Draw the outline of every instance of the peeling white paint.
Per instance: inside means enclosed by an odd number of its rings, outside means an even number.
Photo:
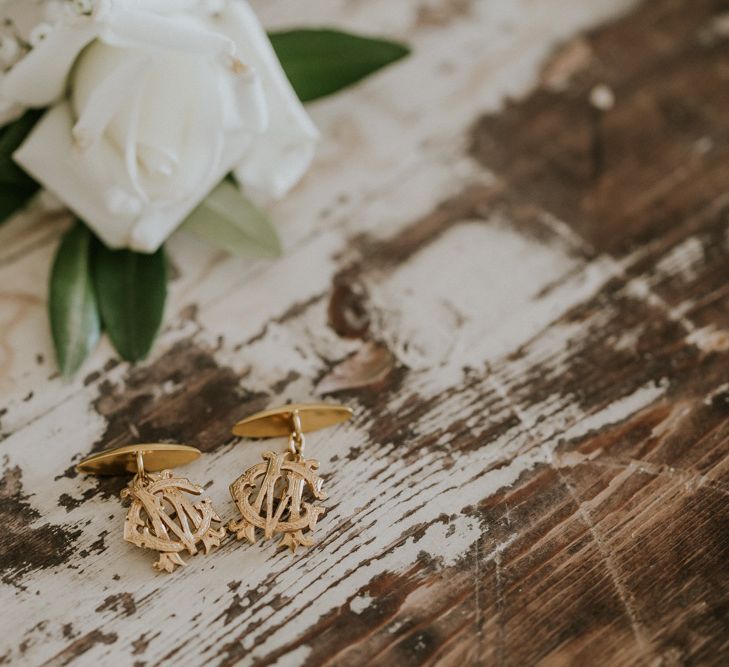
[[[591,432],[624,420],[628,417],[658,400],[668,389],[668,383],[663,381],[655,383],[650,382],[629,395],[617,400],[606,407],[582,419],[563,434],[564,439],[568,440],[582,437]]]
[[[722,329],[718,329],[714,324],[691,331],[686,338],[686,342],[695,346],[704,353],[721,352],[729,350],[729,331]]]
[[[698,268],[705,260],[703,243],[696,237],[689,237],[684,241],[677,245],[657,262],[655,269],[661,278],[665,278],[666,276],[677,277],[686,282],[692,281],[696,277]]]
[[[366,593],[355,596],[350,602],[349,605],[351,610],[355,613],[360,614],[364,611],[369,608],[373,601],[373,598]]]

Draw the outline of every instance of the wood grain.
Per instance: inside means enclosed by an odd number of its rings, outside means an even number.
[[[24,665],[593,665],[723,665],[729,658],[729,280],[729,114],[726,4],[710,0],[662,0],[658,2],[434,0],[290,3],[280,0],[256,5],[268,26],[327,23],[408,40],[414,56],[361,86],[310,108],[324,138],[315,167],[292,196],[273,209],[289,251],[279,263],[249,263],[217,253],[180,234],[170,244],[175,273],[166,327],[149,362],[129,368],[103,344],[76,382],[64,386],[55,373],[44,310],[48,264],[65,219],[32,214],[0,230],[0,426],[2,452],[0,562],[1,663]],[[226,486],[272,444],[233,439],[229,426],[248,413],[280,403],[324,399],[343,401],[356,411],[352,422],[311,436],[307,452],[319,459],[329,497],[313,549],[295,556],[230,541],[169,577],[153,573],[151,556],[121,541],[123,479],[83,478],[72,467],[84,454],[137,440],[171,440],[198,445],[206,454],[184,471],[207,490],[223,517],[235,515]],[[613,104],[595,105],[595,88],[612,94]]]

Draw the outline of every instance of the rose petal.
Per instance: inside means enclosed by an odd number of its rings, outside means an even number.
[[[137,154],[138,140],[138,133],[142,110],[145,89],[145,85],[140,85],[131,100],[131,108],[129,114],[127,114],[128,123],[128,127],[124,137],[125,141],[124,148],[124,157],[129,177],[133,185],[135,194],[147,204],[150,199],[145,189],[140,175],[139,162]]]
[[[0,98],[13,101],[31,107],[43,107],[52,103],[64,93],[67,76],[78,55],[97,35],[97,26],[89,21],[70,25],[59,25],[40,43],[35,47],[5,75],[0,84]]]
[[[301,178],[313,159],[318,132],[297,97],[284,73],[267,36],[247,2],[230,2],[215,21],[216,28],[230,36],[235,41],[241,61],[255,69],[263,85],[269,112],[269,122],[266,130],[254,138],[243,159],[234,170],[236,177],[245,187],[253,190],[252,194],[267,197],[280,197]]]
[[[122,247],[126,245],[133,225],[133,219],[110,212],[104,197],[106,192],[95,184],[89,176],[87,163],[81,159],[72,144],[71,133],[73,118],[69,104],[63,101],[46,113],[36,125],[30,135],[12,157],[27,172],[65,203],[98,234],[109,247]],[[119,167],[118,152],[110,148],[99,160],[110,170],[117,167],[109,176],[109,182],[124,184],[125,178]],[[101,148],[106,143],[102,141],[97,145]]]
[[[144,212],[134,227],[130,240],[130,248],[142,252],[154,252],[165,240],[198,205],[204,198],[222,179],[229,172],[238,156],[238,148],[247,141],[248,133],[241,133],[228,136],[218,168],[208,173],[195,190],[185,199],[166,204],[158,210],[151,208]],[[237,147],[232,150],[231,146]]]
[[[246,70],[242,72],[230,71],[222,71],[219,91],[232,91],[231,107],[227,112],[233,112],[236,120],[235,127],[245,128],[256,134],[264,132],[268,127],[270,120],[270,114],[265,92],[260,78],[252,68],[245,66]]]
[[[73,101],[78,120],[73,129],[74,136],[82,147],[98,140],[109,125],[122,104],[129,95],[129,91],[134,83],[139,81],[143,74],[148,57],[136,53],[129,54],[128,58],[119,61],[118,65],[108,73],[104,71],[103,76],[95,77],[87,70],[86,63],[91,62],[99,49],[110,48],[99,44],[89,47],[90,52],[81,59],[75,78],[75,87]]]
[[[196,9],[200,4],[200,0],[123,0],[121,4],[131,8],[142,8],[146,11],[162,14],[185,12]]]
[[[145,89],[138,139],[139,144],[151,148],[153,153],[164,159],[167,166],[174,169],[167,178],[160,171],[156,175],[148,168],[148,174],[153,177],[153,183],[149,187],[151,196],[169,198],[186,194],[186,189],[174,168],[189,169],[184,149],[190,113],[200,106],[213,106],[216,110],[215,116],[207,117],[208,127],[199,129],[221,134],[217,88],[211,80],[212,68],[197,57],[185,54],[169,53],[160,57],[149,75]],[[180,110],[175,113],[170,110]]]
[[[181,82],[169,90],[169,98],[159,102],[159,108],[175,108],[175,104],[185,104],[185,115],[180,114],[183,122],[174,146],[158,142],[165,132],[158,127],[167,121],[169,114],[153,117],[148,104],[158,94],[165,91],[164,86],[144,97],[144,117],[146,121],[147,131],[145,135],[140,134],[140,140],[155,146],[159,146],[161,150],[174,149],[177,156],[176,167],[168,177],[156,177],[148,172],[144,185],[152,198],[170,200],[185,199],[192,193],[198,191],[200,184],[211,170],[217,170],[222,153],[223,142],[226,136],[222,128],[222,111],[217,82],[209,66],[195,58],[182,57],[175,67],[159,71],[161,75],[165,73],[173,80],[177,69]],[[182,91],[190,93],[189,99],[178,97]],[[154,76],[149,85],[154,86]]]
[[[132,9],[121,6],[117,8],[113,7],[110,13],[101,23],[103,27],[101,37],[105,43],[121,47],[154,48],[217,56],[232,55],[235,47],[231,40],[221,34],[208,30],[175,16],[160,16],[150,11]]]

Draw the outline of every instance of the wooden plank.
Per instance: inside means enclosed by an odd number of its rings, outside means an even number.
[[[44,317],[45,272],[60,225],[36,215],[1,230],[0,291],[0,386],[3,393],[0,564],[3,661],[13,664],[353,665],[554,664],[724,664],[729,654],[728,577],[729,372],[727,178],[726,14],[722,3],[705,0],[633,3],[531,2],[312,2],[296,9],[283,0],[259,5],[268,25],[326,22],[393,35],[414,42],[414,57],[363,86],[312,108],[325,137],[317,165],[301,187],[275,210],[290,250],[277,264],[250,264],[214,253],[181,236],[171,242],[176,274],[167,326],[151,361],[131,369],[102,346],[79,381],[64,387],[54,375]],[[72,464],[86,453],[139,439],[190,442],[206,452],[184,472],[203,485],[225,518],[235,515],[226,486],[272,443],[237,441],[228,430],[239,417],[278,403],[322,398],[343,401],[356,411],[352,422],[309,437],[310,452],[319,459],[329,497],[313,549],[293,556],[231,541],[168,577],[153,574],[150,556],[121,541],[123,479],[86,479],[75,474]]]

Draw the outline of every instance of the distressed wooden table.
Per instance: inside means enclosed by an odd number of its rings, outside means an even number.
[[[0,662],[21,665],[257,665],[726,664],[729,659],[729,193],[729,16],[725,2],[706,0],[513,0],[321,0],[257,2],[266,25],[328,24],[408,40],[414,56],[352,90],[310,108],[324,136],[315,167],[294,194],[272,211],[288,246],[284,260],[251,263],[216,253],[180,233],[169,245],[175,273],[166,327],[149,361],[131,369],[102,345],[75,383],[64,385],[56,376],[45,313],[46,273],[65,218],[31,215],[0,230],[0,370],[2,457],[0,556]],[[324,398],[344,402],[356,411],[353,422],[311,436],[308,451],[321,460],[329,497],[316,548],[294,555],[228,540],[213,556],[188,558],[188,566],[167,577],[151,571],[152,556],[122,541],[121,479],[83,478],[72,465],[87,453],[133,441],[171,440],[198,445],[206,455],[184,471],[201,482],[227,519],[235,515],[226,486],[271,443],[239,443],[228,434],[232,422],[267,405]]]

